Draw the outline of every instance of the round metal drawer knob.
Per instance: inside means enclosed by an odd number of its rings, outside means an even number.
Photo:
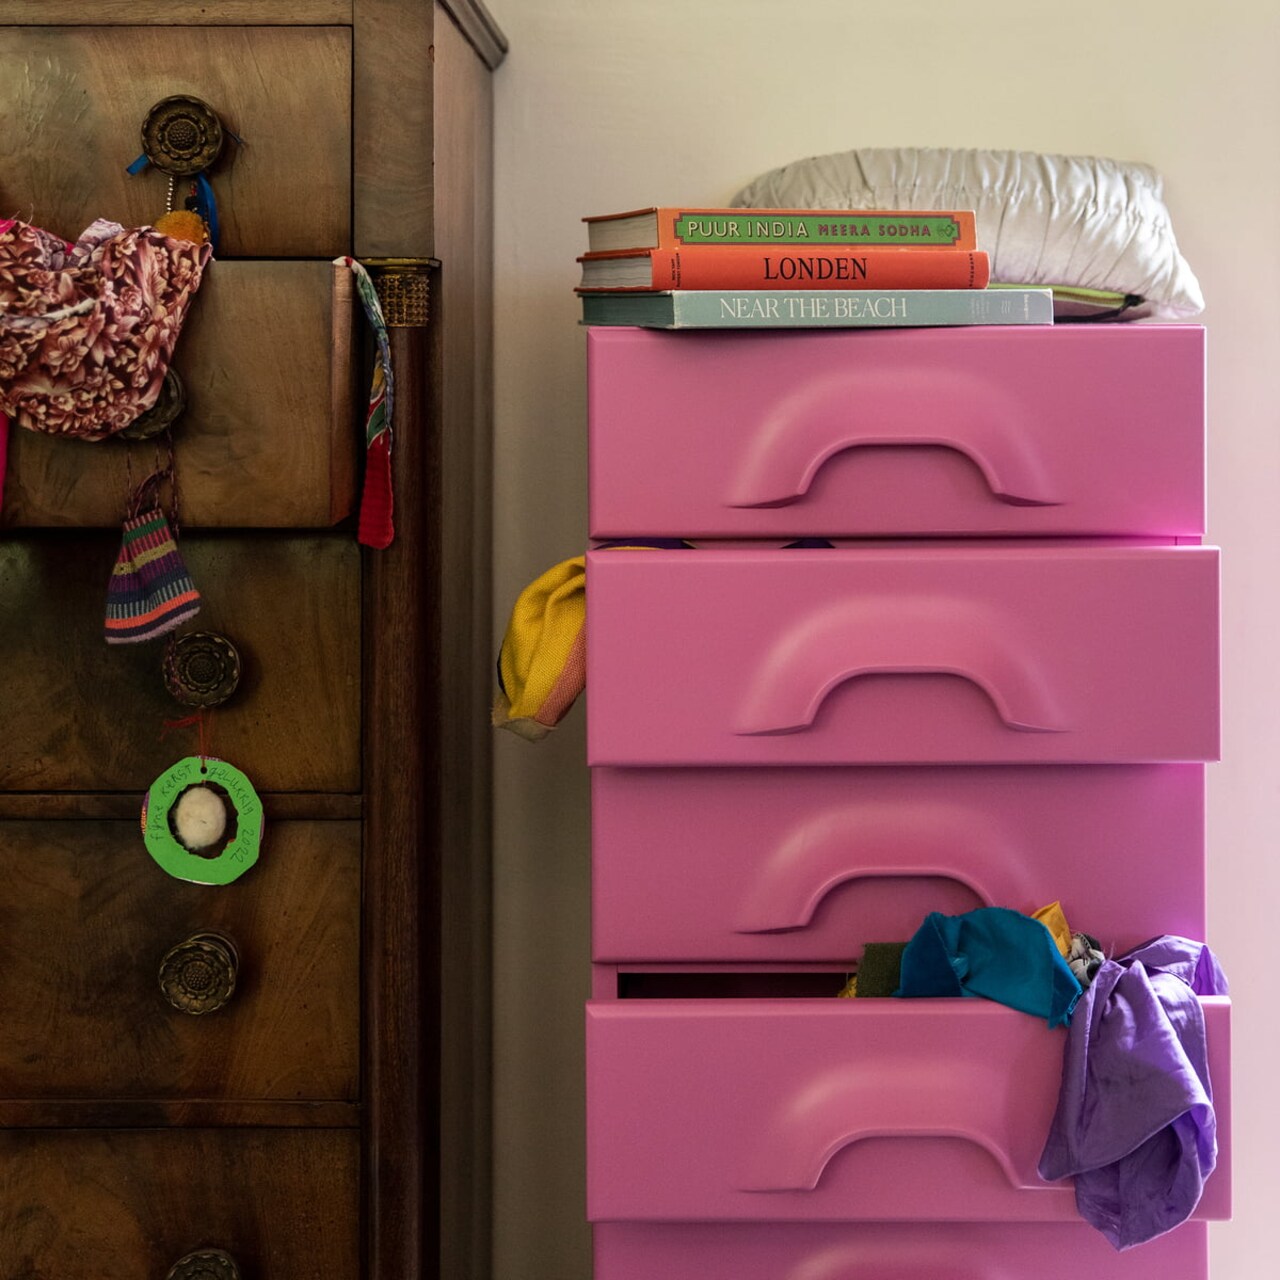
[[[149,162],[163,172],[179,177],[195,175],[208,168],[220,154],[224,139],[222,124],[213,109],[200,99],[187,95],[176,95],[161,100],[151,108],[142,126],[142,148]]]
[[[141,414],[134,421],[117,433],[117,437],[126,440],[145,440],[157,435],[173,425],[185,410],[186,400],[184,385],[176,371],[171,366],[165,373],[159,396],[152,407]]]
[[[166,652],[164,663],[164,680],[169,693],[184,706],[211,707],[221,705],[234,694],[241,678],[241,660],[235,645],[224,636],[211,632],[194,632],[178,638]]]
[[[166,1280],[241,1280],[241,1272],[232,1257],[222,1250],[209,1249],[194,1252],[182,1257],[171,1267],[166,1276]]]
[[[162,959],[159,974],[160,987],[167,1001],[178,1010],[195,1016],[221,1009],[230,999],[235,989],[238,967],[238,952],[230,939],[216,933],[201,933],[193,936],[171,948]]]

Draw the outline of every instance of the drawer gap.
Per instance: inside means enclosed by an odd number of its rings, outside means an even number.
[[[668,972],[622,971],[617,974],[617,999],[795,999],[836,998],[844,985],[851,970],[838,970],[727,972]]]

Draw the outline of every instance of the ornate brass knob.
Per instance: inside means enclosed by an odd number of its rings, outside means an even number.
[[[241,1272],[232,1257],[224,1251],[217,1249],[207,1249],[189,1253],[175,1262],[166,1275],[166,1280],[241,1280]]]
[[[169,693],[183,705],[198,707],[217,706],[228,700],[236,690],[241,676],[241,659],[236,647],[224,636],[211,632],[194,632],[178,638],[166,650],[164,661],[164,680]]]
[[[194,1015],[215,1011],[227,1003],[235,989],[238,966],[238,953],[233,941],[217,933],[199,933],[171,948],[162,958],[159,974],[160,987],[166,999],[175,1009]]]
[[[144,153],[151,164],[165,173],[179,177],[195,175],[208,168],[217,158],[222,148],[224,139],[222,124],[213,109],[200,99],[187,95],[177,95],[163,99],[151,108],[142,126],[142,144]]]

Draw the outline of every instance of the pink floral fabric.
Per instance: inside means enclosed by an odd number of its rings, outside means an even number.
[[[0,222],[0,409],[23,428],[96,441],[123,429],[156,402],[184,319],[211,253],[210,247],[171,239],[149,227],[127,229],[99,219],[73,245],[21,221]]]

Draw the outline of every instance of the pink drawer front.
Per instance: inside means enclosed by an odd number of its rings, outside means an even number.
[[[1204,330],[1198,326],[1129,325],[1094,327],[671,334],[635,329],[588,329],[590,536],[767,537],[929,534],[1070,535],[1199,535],[1204,529]]]
[[[601,1223],[593,1229],[594,1280],[959,1280],[1205,1280],[1208,1276],[1207,1226],[1193,1221],[1139,1248],[1117,1253],[1097,1231],[1085,1224],[861,1223],[857,1225],[774,1223],[668,1224]]]
[[[991,904],[1028,912],[1060,899],[1070,926],[1096,936],[1111,955],[1163,933],[1205,937],[1204,765],[930,768],[596,769],[592,771],[593,954],[599,962],[849,962],[868,941],[907,940],[931,910],[955,914]]]
[[[984,1000],[616,1000],[587,1005],[587,1213],[593,1221],[691,1222],[716,1220],[905,1221],[1079,1221],[1070,1180],[1045,1184],[1035,1171],[1057,1102],[1065,1034],[1032,1017]],[[1220,1156],[1195,1215],[1197,1219],[1229,1217],[1229,999],[1204,998]]]
[[[1197,762],[1218,758],[1218,551],[1204,547],[945,544],[876,545],[856,550],[607,550],[588,553],[588,761],[593,765]]]

